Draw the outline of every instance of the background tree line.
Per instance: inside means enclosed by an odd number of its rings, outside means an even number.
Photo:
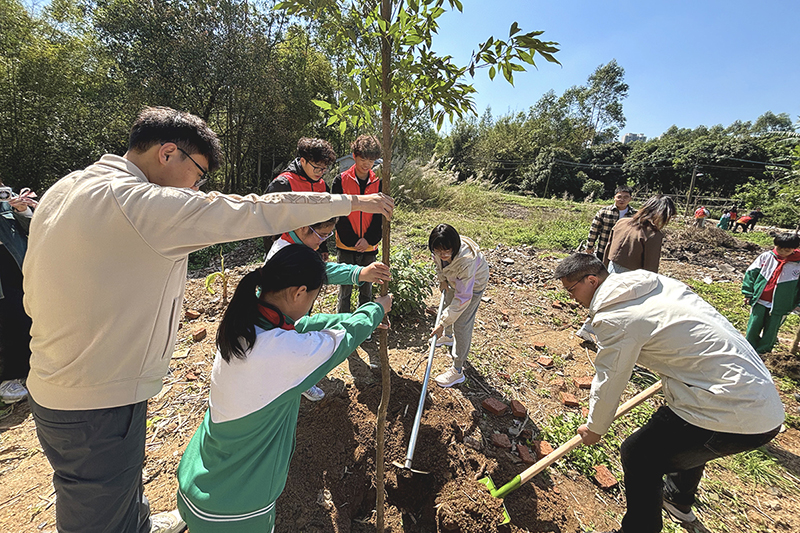
[[[353,54],[377,54],[377,50],[350,50],[342,39],[332,39],[324,19],[300,24],[268,0],[146,0],[53,0],[44,10],[28,11],[19,0],[0,0],[0,179],[15,187],[28,186],[41,191],[71,170],[85,167],[105,152],[124,153],[130,121],[144,105],[166,105],[192,112],[206,119],[220,135],[225,153],[224,166],[213,175],[213,187],[228,192],[263,191],[267,183],[293,158],[297,139],[303,135],[327,138],[341,156],[349,151],[349,141],[362,132],[379,134],[380,119],[353,115],[335,123],[315,101],[338,105],[370,81],[353,75]],[[684,195],[695,175],[698,194],[737,198],[763,206],[774,218],[781,211],[794,221],[798,205],[798,139],[791,116],[766,112],[755,121],[682,130],[675,125],[654,140],[625,144],[616,141],[626,124],[622,105],[628,91],[623,68],[613,59],[590,74],[585,84],[567,89],[563,94],[546,93],[526,111],[494,118],[489,109],[479,118],[463,112],[446,133],[439,133],[426,110],[419,109],[395,134],[394,155],[402,160],[439,158],[441,168],[457,171],[459,179],[477,178],[539,196],[608,197],[617,185],[630,184],[643,194],[661,192]]]

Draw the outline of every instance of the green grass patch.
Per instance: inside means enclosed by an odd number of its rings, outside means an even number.
[[[736,474],[743,482],[757,486],[773,486],[797,492],[797,486],[782,475],[782,468],[776,459],[762,448],[725,457],[719,460],[720,466]]]
[[[734,234],[735,238],[745,241],[752,242],[761,246],[772,247],[773,243],[774,237],[766,233],[758,231],[743,233],[738,233]]]

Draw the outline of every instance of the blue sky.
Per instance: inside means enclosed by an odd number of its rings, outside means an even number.
[[[464,12],[448,12],[440,18],[440,31],[432,46],[438,53],[452,55],[457,64],[465,64],[473,50],[490,35],[506,40],[511,22],[517,21],[523,31],[544,30],[541,40],[558,42],[560,50],[556,55],[563,67],[537,59],[537,67],[516,74],[513,88],[499,75],[490,83],[486,69],[475,74],[474,87],[479,91],[475,98],[479,115],[490,105],[495,117],[518,111],[525,111],[551,88],[559,95],[571,86],[584,84],[595,68],[614,59],[625,69],[625,80],[629,85],[629,96],[623,101],[627,124],[622,132],[643,133],[652,139],[674,124],[680,127],[728,125],[736,120],[755,121],[763,112],[788,113],[796,125],[800,111],[800,0],[766,0],[759,2],[736,0],[655,1],[609,0],[463,0]]]

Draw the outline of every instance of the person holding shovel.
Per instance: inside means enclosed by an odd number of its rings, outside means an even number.
[[[756,352],[747,341],[719,312],[679,281],[644,270],[610,274],[595,256],[577,253],[563,260],[553,274],[577,302],[588,309],[600,346],[595,362],[596,372],[592,385],[587,423],[577,429],[584,445],[594,445],[608,431],[621,396],[637,364],[648,368],[661,376],[666,403],[645,424],[621,444],[621,457],[625,480],[627,510],[618,533],[656,533],[662,530],[662,505],[673,520],[685,523],[698,521],[691,509],[706,463],[713,459],[754,449],[767,443],[777,435],[785,416],[784,409],[771,376]]]
[[[326,279],[326,267],[318,253],[310,247],[292,243],[276,252],[263,266],[250,272],[241,280],[220,324],[217,336],[217,351],[212,371],[209,407],[200,426],[187,446],[178,468],[178,508],[191,533],[261,533],[275,531],[275,502],[284,489],[295,445],[297,420],[302,393],[338,365],[379,326],[385,314],[391,310],[392,295],[382,296],[361,306],[353,314],[308,314]]]
[[[440,289],[445,295],[445,307],[430,335],[437,337],[437,345],[453,346],[451,353],[453,364],[449,369],[434,379],[439,386],[447,388],[464,381],[463,365],[466,361],[471,344],[472,332],[478,308],[489,280],[489,266],[477,244],[469,238],[461,237],[453,227],[447,224],[438,224],[429,236],[429,249],[432,254]]]

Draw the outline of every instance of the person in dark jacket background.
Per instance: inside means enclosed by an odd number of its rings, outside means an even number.
[[[28,392],[22,382],[27,376],[30,369],[30,334],[31,320],[25,312],[23,306],[22,265],[27,249],[28,230],[33,213],[32,208],[38,204],[34,199],[36,194],[24,188],[18,196],[6,189],[7,198],[0,200],[0,400],[5,403],[14,403],[25,398]],[[0,180],[0,188],[4,186]]]

